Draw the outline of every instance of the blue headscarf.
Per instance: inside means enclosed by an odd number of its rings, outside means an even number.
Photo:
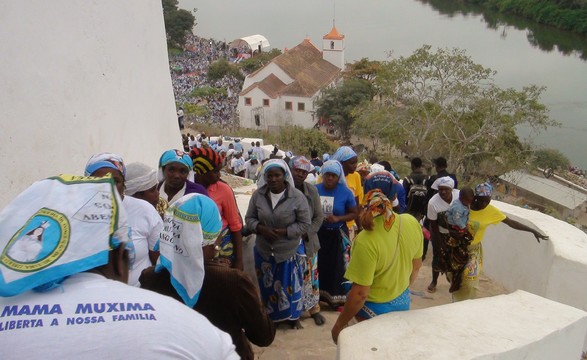
[[[486,182],[487,183],[478,184],[475,188],[475,195],[478,196],[491,196],[492,194],[493,189],[492,185]]]
[[[332,160],[336,160],[342,162],[346,161],[354,157],[358,157],[357,156],[353,149],[348,146],[342,146],[329,158]]]
[[[366,179],[364,185],[364,192],[367,193],[371,190],[375,189],[379,189],[386,197],[392,201],[396,198],[397,192],[393,185],[397,182],[391,173],[387,171],[382,171],[369,174]]]
[[[93,155],[88,161],[85,168],[85,176],[89,176],[96,171],[102,168],[111,168],[120,171],[125,178],[126,174],[126,168],[123,160],[121,156],[116,154],[104,152],[105,153],[101,153]]]
[[[323,156],[323,162],[325,162],[329,160],[330,160],[330,155],[328,153],[324,153]]]
[[[221,217],[215,202],[208,197],[200,194],[193,193],[184,196],[172,204],[166,212],[163,229],[155,249],[160,251],[160,255],[154,271],[159,272],[165,269],[170,273],[171,283],[186,305],[190,307],[194,306],[198,300],[204,277],[204,263],[202,247],[214,244],[220,232],[222,225]]]
[[[184,165],[189,169],[193,167],[192,160],[188,153],[176,149],[172,149],[164,152],[160,158],[159,163],[159,168],[161,168],[169,164],[169,163],[176,162],[180,163]]]
[[[320,171],[322,177],[323,175],[327,173],[332,173],[338,176],[339,178],[338,183],[341,184],[345,184],[346,186],[346,180],[343,169],[342,165],[339,161],[335,160],[327,160],[323,165]]]

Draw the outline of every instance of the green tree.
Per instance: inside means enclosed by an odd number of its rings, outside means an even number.
[[[218,80],[226,76],[232,76],[241,79],[243,77],[238,68],[234,65],[230,63],[225,59],[223,58],[216,61],[210,65],[207,73],[208,79],[213,81]]]
[[[545,169],[550,168],[556,170],[566,169],[570,166],[570,162],[568,158],[558,150],[552,149],[546,148],[548,149],[539,149],[534,152],[534,158],[532,164],[538,167]]]
[[[362,79],[374,84],[377,75],[380,70],[381,66],[381,61],[376,61],[370,60],[367,58],[361,58],[363,59],[354,62],[349,65],[349,71],[346,73],[347,77],[354,78]]]
[[[296,126],[286,126],[281,128],[279,134],[278,143],[281,149],[290,150],[296,154],[302,154],[309,156],[311,150],[313,149],[321,154],[326,152],[330,153],[337,147],[332,142],[328,140],[325,134],[317,129],[306,129]]]
[[[178,8],[178,0],[162,0],[164,19],[167,37],[168,47],[173,48],[183,48],[186,34],[192,31],[193,27],[196,25],[195,20],[195,16],[190,12],[186,10]],[[198,10],[195,8],[194,12]]]
[[[275,48],[271,50],[272,51],[259,53],[254,56],[239,63],[240,68],[247,73],[251,73],[255,71],[263,66],[277,56],[281,55],[282,53],[280,49]]]
[[[341,138],[347,141],[350,137],[350,129],[356,117],[353,112],[354,108],[366,101],[370,101],[373,97],[375,93],[374,88],[367,80],[352,78],[344,81],[340,86],[338,86],[324,90],[317,102],[317,115],[321,117],[329,118],[338,131]]]
[[[495,72],[476,63],[460,49],[439,49],[433,52],[430,46],[424,46],[408,57],[390,60],[383,65],[375,80],[381,91],[381,100],[375,105],[361,108],[355,115],[363,125],[367,121],[377,122],[380,136],[387,134],[385,140],[410,156],[418,156],[429,159],[441,155],[449,159],[451,168],[460,173],[474,174],[479,173],[494,174],[523,164],[531,153],[528,145],[521,142],[515,132],[516,126],[525,125],[538,132],[559,124],[549,118],[547,108],[538,101],[544,88],[532,85],[519,90],[499,88],[494,82]]]

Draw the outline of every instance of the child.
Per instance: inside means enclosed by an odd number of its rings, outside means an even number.
[[[470,210],[470,206],[474,198],[474,192],[472,188],[468,187],[463,187],[459,193],[459,198],[452,202],[446,213],[447,221],[451,229],[454,230],[451,234],[455,233],[459,238],[472,239],[467,229],[467,224]]]
[[[470,210],[470,206],[474,198],[474,192],[472,188],[468,187],[463,187],[459,193],[459,198],[452,202],[446,213],[446,218],[449,226],[450,237],[447,243],[448,255],[450,255],[449,262],[451,270],[450,280],[451,284],[449,292],[454,292],[459,289],[462,281],[462,275],[464,268],[468,261],[468,252],[467,248],[472,240],[472,236],[467,229],[467,224]]]

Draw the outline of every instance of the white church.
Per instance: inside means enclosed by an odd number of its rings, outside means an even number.
[[[241,127],[263,130],[276,130],[280,127],[287,125],[295,125],[307,128],[313,128],[319,120],[315,112],[315,101],[323,88],[331,86],[339,79],[345,63],[344,50],[344,36],[333,26],[332,30],[323,37],[322,51],[308,39],[304,39],[300,44],[276,57],[270,62],[246,77],[242,91],[239,95],[238,112]]]

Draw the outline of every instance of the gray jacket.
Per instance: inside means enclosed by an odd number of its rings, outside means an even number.
[[[272,255],[278,263],[289,259],[295,255],[300,242],[301,236],[307,232],[311,224],[311,218],[308,203],[303,193],[289,185],[286,188],[285,193],[274,209],[272,208],[270,196],[268,187],[265,185],[253,192],[245,218],[245,222],[247,227],[251,232],[256,233],[256,227],[260,224],[274,228],[287,228],[287,237],[278,239],[272,243],[264,238],[262,235],[257,234],[256,241],[256,246],[257,250],[264,259],[269,259]]]
[[[311,216],[311,224],[307,231],[307,240],[305,241],[306,253],[309,259],[317,253],[320,248],[320,245],[317,233],[322,225],[324,217],[320,201],[320,197],[316,187],[310,183],[304,182],[303,185],[303,192],[308,202]]]

